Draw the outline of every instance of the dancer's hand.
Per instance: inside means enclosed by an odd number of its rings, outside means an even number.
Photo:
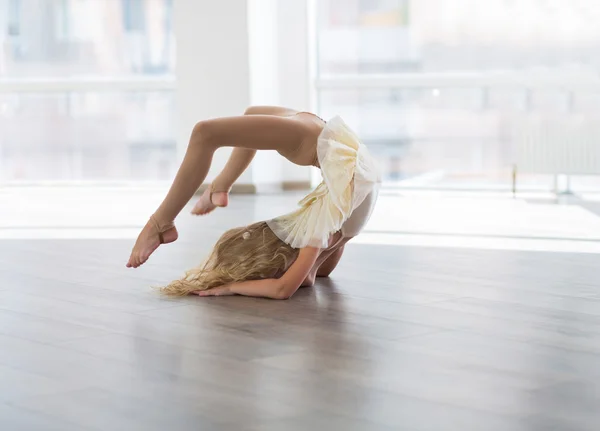
[[[211,289],[199,291],[195,291],[191,293],[198,295],[199,296],[231,296],[236,294],[232,292],[231,291],[229,287],[230,286],[225,285],[225,286],[216,287]]]

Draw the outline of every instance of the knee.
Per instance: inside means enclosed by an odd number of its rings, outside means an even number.
[[[333,270],[328,268],[320,268],[316,275],[316,277],[321,278],[325,278],[329,277]]]
[[[305,279],[301,285],[301,287],[313,287],[315,283],[315,275],[312,271]]]
[[[207,121],[199,121],[194,127],[191,135],[190,144],[196,145],[209,146],[214,142],[211,123]]]

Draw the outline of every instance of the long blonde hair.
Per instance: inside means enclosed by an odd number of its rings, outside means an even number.
[[[244,227],[232,229],[224,233],[217,242],[208,258],[199,266],[187,272],[183,278],[172,282],[160,290],[165,294],[175,296],[183,296],[199,290],[206,290],[235,282],[280,277],[294,261],[298,257],[299,250],[293,248],[282,241],[275,235],[265,222],[260,222]]]

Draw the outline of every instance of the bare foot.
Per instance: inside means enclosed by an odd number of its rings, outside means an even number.
[[[159,228],[159,225],[151,218],[142,230],[137,239],[132,251],[128,262],[126,266],[129,268],[137,268],[146,262],[151,254],[158,248],[161,243],[159,232],[162,233],[162,243],[166,244],[176,241],[178,237],[178,231],[172,223],[167,226]]]
[[[191,212],[194,215],[203,215],[207,214],[211,212],[217,207],[226,207],[228,204],[228,193],[224,192],[212,192],[211,194],[210,188],[207,188],[201,197],[195,205]]]

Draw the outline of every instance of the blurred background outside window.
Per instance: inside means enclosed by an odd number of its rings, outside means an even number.
[[[355,128],[379,159],[387,186],[506,190],[510,186],[516,131],[524,118],[533,119],[542,131],[558,126],[558,133],[539,133],[537,145],[544,151],[553,152],[554,140],[562,140],[560,130],[583,130],[574,145],[597,145],[600,138],[600,55],[600,4],[593,0],[314,0],[316,110],[324,117],[340,114]],[[173,0],[0,0],[0,183],[48,181],[161,181],[173,178],[178,162],[175,136]],[[521,175],[519,185],[537,189],[551,189],[552,175]],[[573,188],[600,190],[600,179],[582,175],[573,179]]]
[[[388,184],[420,187],[506,189],[510,186],[516,132],[523,119],[535,120],[539,134],[537,145],[542,153],[555,151],[553,140],[564,139],[559,133],[542,133],[554,124],[568,130],[574,124],[581,130],[588,145],[600,146],[600,129],[593,124],[600,124],[600,55],[600,3],[594,0],[403,0],[320,0],[316,2],[318,35],[317,82],[318,106],[325,116],[339,113],[354,125],[379,158]],[[521,186],[549,189],[553,184],[551,175],[525,175],[520,178]],[[600,189],[600,182],[596,177],[573,177],[573,187]]]
[[[174,40],[172,24],[173,0],[0,0],[0,82],[4,81],[4,91],[0,92],[0,182],[71,180],[113,181],[130,180],[169,180],[176,170],[176,151],[174,127],[174,93],[170,89],[174,67]]]

